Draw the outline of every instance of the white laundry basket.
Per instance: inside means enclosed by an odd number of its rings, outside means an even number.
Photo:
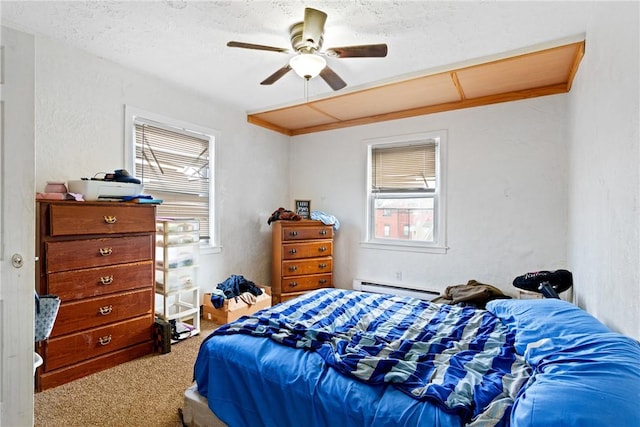
[[[34,377],[37,369],[37,368],[43,364],[43,360],[41,356],[37,353],[35,351],[33,354],[33,369]]]

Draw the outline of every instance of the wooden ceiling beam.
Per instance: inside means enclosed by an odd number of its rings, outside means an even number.
[[[565,93],[567,92],[566,84],[558,84],[542,88],[521,90],[508,93],[487,96],[471,99],[465,99],[454,102],[416,108],[402,111],[398,111],[355,119],[297,129],[292,129],[290,135],[293,136],[350,127],[406,118],[455,110],[489,105],[493,104],[528,99],[543,96]]]
[[[513,101],[568,92],[585,51],[585,40],[571,43],[493,60],[381,85],[300,104],[254,113],[247,116],[248,122],[291,136],[399,119],[460,109]]]

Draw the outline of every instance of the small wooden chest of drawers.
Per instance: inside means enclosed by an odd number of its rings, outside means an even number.
[[[299,221],[276,221],[272,223],[272,244],[273,248],[272,261],[272,303],[276,304],[287,300],[309,291],[333,286],[333,243],[334,231],[333,226],[324,224],[320,221],[306,220]]]
[[[58,295],[62,301],[50,338],[38,344],[36,350],[43,356],[44,362],[36,377],[36,390],[41,391],[153,352],[155,225],[155,206],[124,203],[59,201],[39,201],[37,205],[37,243],[38,261],[36,271],[36,290],[41,294]]]

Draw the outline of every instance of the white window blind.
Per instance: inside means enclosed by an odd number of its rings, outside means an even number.
[[[210,139],[206,136],[184,131],[173,131],[149,123],[135,122],[135,133],[136,177],[142,181],[145,194],[150,194],[164,202],[157,207],[157,216],[195,218],[200,221],[200,239],[210,239],[209,222],[209,154]]]
[[[436,184],[436,143],[431,141],[423,144],[416,145],[385,147],[376,147],[372,149],[372,191],[378,193],[412,191],[410,192],[433,191]]]

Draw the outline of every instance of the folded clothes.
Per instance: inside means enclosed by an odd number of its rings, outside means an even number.
[[[318,220],[322,221],[326,225],[333,225],[334,230],[338,230],[340,226],[338,219],[334,216],[321,211],[311,211],[310,218],[314,220]]]

